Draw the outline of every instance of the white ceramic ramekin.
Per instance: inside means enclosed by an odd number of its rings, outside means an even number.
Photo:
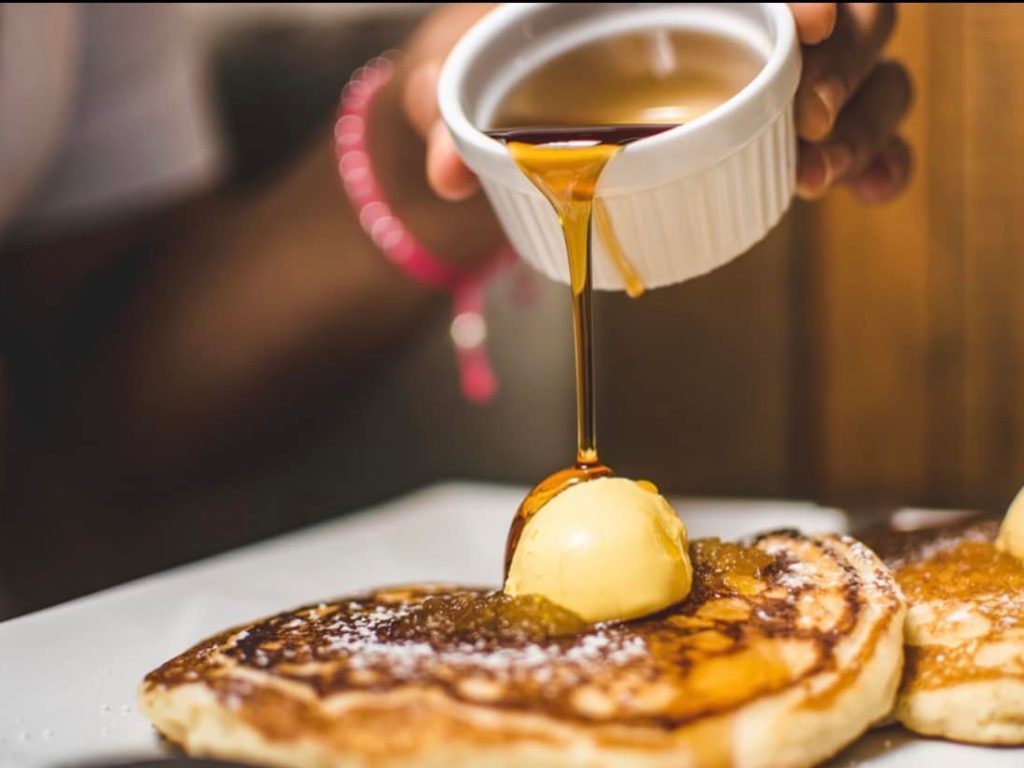
[[[792,104],[800,73],[800,54],[791,12],[783,3],[521,3],[504,5],[486,16],[463,37],[450,55],[441,73],[439,92],[440,111],[466,163],[478,175],[509,238],[523,258],[551,277],[568,283],[567,263],[557,218],[547,202],[512,162],[504,146],[481,131],[510,87],[547,60],[590,41],[625,32],[656,28],[673,28],[723,35],[745,44],[764,58],[763,69],[742,91],[721,106],[687,124],[626,146],[605,168],[598,189],[623,250],[649,288],[676,283],[710,271],[746,251],[776,224],[790,203],[795,185],[796,144]],[[593,286],[603,289],[623,289],[623,282],[600,237],[594,236]]]

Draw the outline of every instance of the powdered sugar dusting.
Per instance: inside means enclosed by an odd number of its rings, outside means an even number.
[[[815,585],[816,570],[811,566],[805,563],[799,562],[791,562],[787,566],[777,577],[777,582],[786,589],[792,591],[801,590],[810,588]]]
[[[919,562],[929,560],[938,555],[956,548],[966,541],[989,542],[989,536],[982,531],[968,529],[961,533],[938,537],[932,541],[922,545],[914,552],[911,562]],[[909,559],[899,558],[890,563],[890,567],[897,569],[903,567]]]
[[[409,677],[425,670],[469,668],[502,676],[515,676],[538,672],[537,680],[550,673],[553,666],[583,669],[600,661],[604,664],[625,665],[647,656],[647,646],[642,638],[619,631],[612,627],[597,627],[585,634],[569,638],[501,645],[480,638],[449,643],[438,648],[426,641],[389,637],[389,631],[395,621],[409,615],[416,608],[402,605],[377,605],[372,608],[337,617],[325,630],[321,651],[330,656],[345,655],[347,665],[354,669],[380,668],[396,678]]]
[[[450,679],[484,675],[496,680],[528,682],[542,685],[556,679],[562,684],[584,679],[588,669],[628,666],[649,657],[646,641],[622,626],[600,624],[580,633],[563,636],[518,636],[513,639],[476,632],[457,632],[435,635],[428,630],[409,632],[405,619],[416,619],[428,595],[400,601],[350,600],[334,605],[324,604],[276,617],[235,634],[230,654],[247,665],[276,674],[312,680],[330,670],[329,674],[346,676],[352,684],[373,684],[373,680]]]

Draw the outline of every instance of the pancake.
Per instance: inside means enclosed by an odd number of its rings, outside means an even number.
[[[945,527],[911,532],[890,531],[865,537],[893,570],[909,604],[905,633],[907,662],[894,716],[908,728],[919,733],[970,743],[1011,745],[1024,744],[1024,563],[994,547],[999,525],[998,520],[973,520]]]
[[[890,711],[900,678],[904,605],[891,574],[871,551],[851,538],[778,532],[739,545],[704,539],[691,544],[696,584],[687,600],[659,614],[632,622],[571,627],[551,604],[523,612],[521,603],[478,590],[436,586],[394,588],[302,608],[225,632],[203,642],[147,675],[140,690],[141,708],[164,736],[192,755],[239,759],[273,766],[372,766],[379,768],[434,766],[673,766],[727,766],[789,768],[813,765],[833,754]]]

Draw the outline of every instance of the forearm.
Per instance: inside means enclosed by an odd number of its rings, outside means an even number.
[[[339,192],[330,146],[325,141],[269,193],[232,206],[218,218],[193,223],[185,234],[176,237],[124,310],[106,356],[94,359],[90,375],[110,382],[95,389],[116,398],[117,436],[134,455],[134,443],[161,439],[168,454],[152,457],[156,463],[169,462],[231,434],[269,425],[320,392],[354,377],[371,357],[399,339],[441,298],[406,278],[380,255],[362,232]],[[148,452],[162,446],[143,445]]]
[[[359,227],[337,180],[331,136],[326,136],[280,180],[248,200],[224,200],[170,224],[173,231],[146,259],[152,261],[103,336],[94,340],[70,386],[87,382],[83,395],[65,393],[75,404],[75,423],[84,418],[92,435],[132,461],[159,466],[173,464],[226,441],[226,436],[251,433],[306,408],[314,412],[336,388],[359,373],[375,355],[402,339],[432,307],[441,308],[445,297],[412,281],[385,259]],[[423,177],[422,145],[400,117],[394,89],[382,93],[371,118],[374,164],[400,216],[421,239],[444,257],[463,264],[492,253],[499,233],[482,198],[456,205],[439,201],[427,191]]]

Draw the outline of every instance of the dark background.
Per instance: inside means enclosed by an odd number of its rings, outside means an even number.
[[[1024,247],[1020,222],[1024,175],[1024,9],[1013,6],[904,6],[891,54],[905,59],[916,80],[916,104],[906,131],[916,151],[916,176],[904,198],[886,208],[864,208],[841,191],[815,207],[796,205],[779,228],[749,254],[706,277],[633,300],[602,294],[597,307],[599,426],[603,457],[622,474],[648,478],[674,494],[809,498],[850,508],[925,505],[1003,510],[1024,479]],[[510,279],[492,290],[494,349],[504,388],[497,404],[481,410],[460,402],[442,315],[315,418],[239,451],[236,462],[164,481],[98,487],[48,450],[9,450],[1,481],[0,615],[32,609],[351,510],[441,478],[466,477],[529,484],[568,461],[573,440],[568,305],[563,288],[539,281],[535,302],[522,307],[511,298]],[[341,85],[356,65],[402,40],[415,18],[395,15],[360,21],[262,21],[216,43],[210,67],[234,159],[233,184],[259,186],[330,122]],[[16,412],[3,424],[8,435],[32,433],[32,423]]]

